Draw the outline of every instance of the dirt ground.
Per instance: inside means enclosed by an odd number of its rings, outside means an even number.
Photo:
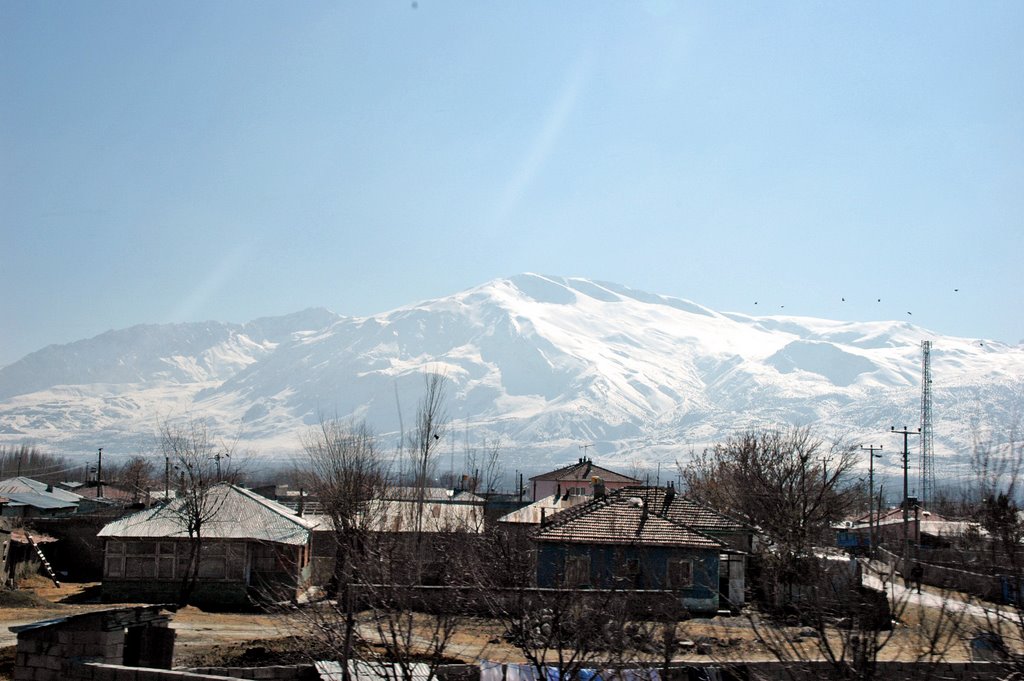
[[[286,614],[208,612],[190,606],[173,613],[171,626],[176,630],[175,666],[252,666],[306,662],[318,652],[310,648],[309,638],[300,637],[304,617]],[[764,626],[758,617],[745,613],[738,616],[688,620],[677,624],[677,635],[687,643],[676,659],[699,662],[777,659],[779,650],[795,659],[820,658],[814,633],[803,627]],[[64,584],[59,588],[39,577],[22,583],[18,591],[0,591],[0,679],[10,678],[16,638],[10,627],[71,614],[132,604],[99,603],[99,584]],[[947,660],[969,660],[969,638],[983,627],[985,618],[968,612],[957,615],[956,627],[949,626],[950,615],[923,602],[906,604],[880,657],[884,659],[918,660],[937,642]],[[446,652],[451,661],[475,662],[482,659],[504,662],[525,662],[521,652],[504,638],[499,622],[469,618],[461,620]],[[842,632],[836,631],[830,640],[837,648],[843,644]],[[364,633],[372,639],[372,630],[364,625]]]

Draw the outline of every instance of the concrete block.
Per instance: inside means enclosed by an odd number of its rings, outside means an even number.
[[[21,666],[17,666],[14,670],[13,677],[14,681],[32,681],[34,672],[32,668]]]

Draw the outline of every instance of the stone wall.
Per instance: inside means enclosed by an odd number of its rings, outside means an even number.
[[[179,580],[121,580],[105,578],[102,584],[102,597],[105,602],[173,602],[178,598],[181,584]],[[210,582],[198,581],[194,590],[189,599],[190,603],[214,607],[247,609],[252,606],[248,588],[243,582]]]

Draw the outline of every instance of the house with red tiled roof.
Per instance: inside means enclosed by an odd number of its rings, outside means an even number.
[[[542,525],[533,536],[537,546],[537,586],[551,588],[633,589],[651,591],[671,591],[691,613],[716,613],[729,597],[728,570],[726,574],[726,594],[722,598],[720,580],[721,556],[739,553],[725,542],[683,521],[696,518],[707,509],[687,515],[686,508],[692,503],[671,493],[657,493],[651,488],[619,489],[558,514]],[[704,525],[714,524],[708,516]],[[743,599],[741,581],[739,603]]]
[[[582,457],[576,463],[530,478],[531,492],[531,501],[538,501],[549,496],[593,496],[595,477],[607,492],[625,487],[639,485],[641,481],[595,464],[590,458]]]

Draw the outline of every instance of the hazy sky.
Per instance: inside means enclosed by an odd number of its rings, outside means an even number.
[[[376,313],[525,271],[601,279],[690,299],[719,310],[808,315],[850,320],[907,319],[941,333],[1019,342],[1024,336],[1024,10],[1022,2],[622,2],[258,1],[76,2],[0,0],[0,366],[40,348],[136,324],[214,319],[239,322],[320,305],[349,316]]]

